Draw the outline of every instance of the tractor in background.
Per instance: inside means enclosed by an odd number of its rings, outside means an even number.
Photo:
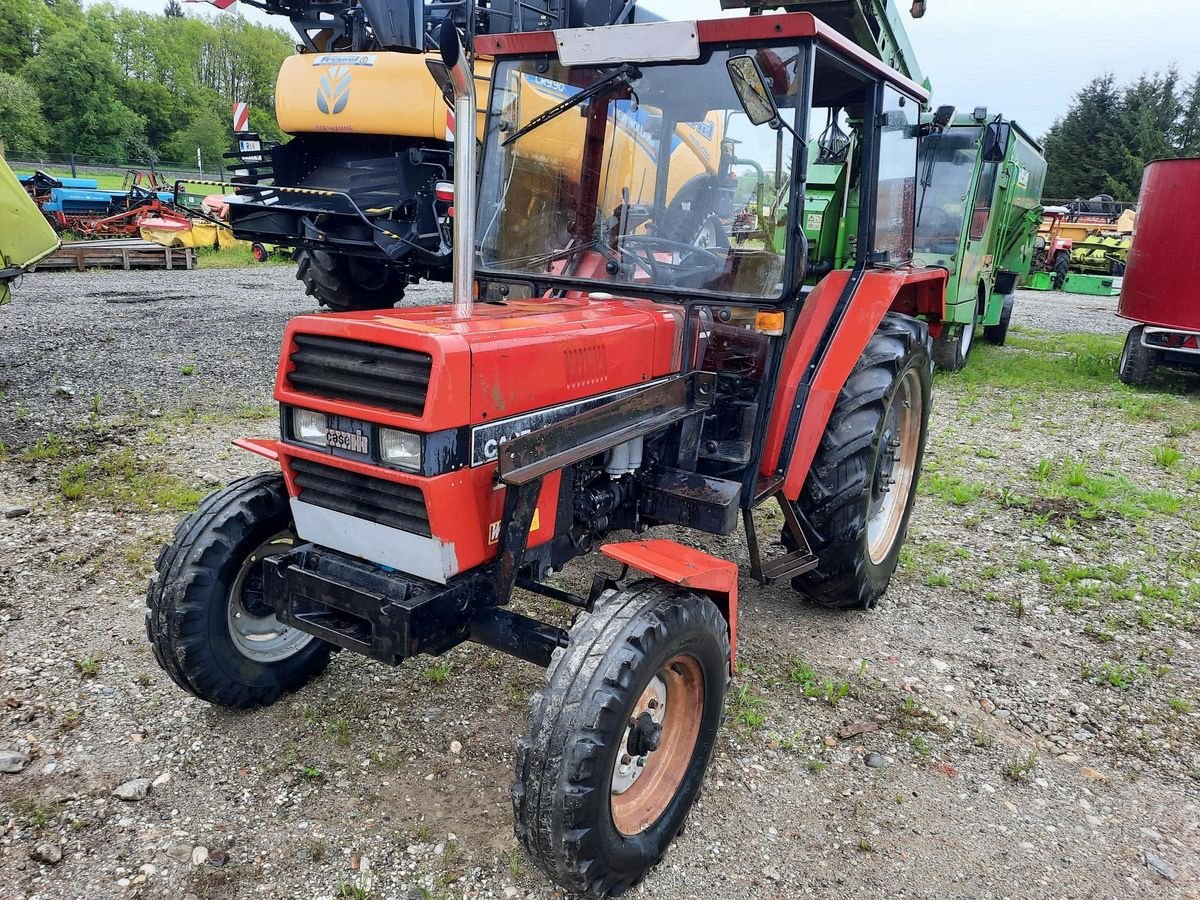
[[[475,640],[548,669],[531,703],[528,733],[518,742],[512,798],[517,836],[535,865],[562,888],[596,898],[623,894],[643,879],[682,829],[713,756],[738,647],[738,566],[655,529],[688,529],[690,544],[744,529],[752,576],[832,609],[865,610],[877,605],[891,581],[912,513],[928,429],[932,370],[928,317],[944,311],[947,270],[913,265],[919,146],[926,90],[809,13],[476,36],[474,50],[494,61],[483,117],[476,115],[475,82],[456,29],[442,27],[440,79],[454,95],[453,305],[295,316],[286,327],[275,392],[281,412],[279,439],[237,442],[271,462],[272,470],[234,483],[203,501],[159,557],[147,596],[147,634],[158,663],[181,688],[222,707],[266,706],[320,674],[338,647],[391,665]],[[855,205],[852,265],[815,273],[798,211],[806,207],[804,179],[791,178],[776,207],[794,211],[780,246],[723,241],[715,226],[732,212],[724,170],[695,169],[706,135],[722,133],[721,152],[772,170],[803,171],[810,128],[842,114],[853,155],[844,162]],[[570,628],[535,619],[509,607],[518,587],[576,609]],[[568,562],[599,554],[609,561],[578,594],[551,580]],[[783,533],[761,534],[753,512],[768,502],[782,510]],[[714,242],[678,239],[696,226]]]
[[[1104,195],[1088,201],[1077,200],[1065,205],[1047,205],[1038,232],[1034,262],[1026,285],[1035,290],[1064,290],[1074,293],[1108,296],[1112,294],[1113,279],[1124,275],[1136,218],[1135,210]]]

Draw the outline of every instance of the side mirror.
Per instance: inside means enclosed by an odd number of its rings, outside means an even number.
[[[744,111],[753,125],[758,126],[766,124],[777,130],[782,126],[779,111],[765,77],[756,59],[748,54],[729,58],[726,64],[732,84]]]
[[[984,135],[983,158],[986,163],[1001,163],[1007,158],[1008,146],[1011,138],[1012,126],[1009,122],[994,121],[988,125]]]

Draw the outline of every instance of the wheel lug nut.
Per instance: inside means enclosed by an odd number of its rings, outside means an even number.
[[[628,766],[632,761],[632,757],[628,754],[623,754],[621,758],[621,764],[624,766]]]
[[[647,705],[649,709],[653,710],[658,708],[659,704],[656,698],[650,698]]]

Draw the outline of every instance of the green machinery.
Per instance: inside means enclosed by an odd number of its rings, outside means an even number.
[[[979,109],[962,116],[945,107],[923,117],[916,188],[917,218],[913,261],[919,266],[945,268],[949,273],[945,304],[934,349],[938,366],[955,372],[964,366],[977,331],[991,343],[1004,343],[1018,282],[1029,274],[1041,213],[1040,199],[1047,167],[1040,147],[1017,124]],[[854,263],[858,213],[857,187],[853,183],[855,148],[847,135],[852,132],[844,110],[831,110],[823,130],[810,135],[805,207],[801,224],[809,244],[809,276],[817,280],[832,269],[850,267]],[[771,247],[781,247],[789,212],[770,202],[772,178],[758,171],[757,212],[744,211],[740,218],[748,221],[742,234],[735,228],[735,240],[759,239]]]
[[[25,189],[17,179],[0,155],[0,306],[10,300],[10,283],[26,269],[58,249],[59,239]]]
[[[940,334],[935,339],[934,358],[940,368],[956,371],[964,366],[978,329],[991,343],[1004,343],[1018,282],[1029,275],[1041,214],[1041,196],[1047,167],[1040,146],[1016,124],[981,108],[964,115],[954,115],[945,108],[932,117],[922,138],[919,167],[915,260],[919,265],[945,267],[950,274]]]

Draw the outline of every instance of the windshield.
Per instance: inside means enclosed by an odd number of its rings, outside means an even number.
[[[699,62],[603,68],[566,67],[541,60],[507,60],[496,65],[482,175],[479,238],[482,268],[495,272],[566,277],[616,284],[680,288],[773,299],[783,294],[784,247],[764,225],[787,215],[777,196],[790,179],[794,147],[789,133],[751,124],[739,104],[726,72],[726,60],[745,51],[715,51]],[[784,117],[794,119],[803,51],[796,46],[754,51]],[[563,112],[555,108],[585,91],[594,95]]]
[[[974,174],[982,128],[973,126],[951,129],[924,137],[921,142],[919,170],[921,182],[918,186],[918,222],[915,238],[915,252],[953,256],[957,254],[968,206],[972,178]]]

